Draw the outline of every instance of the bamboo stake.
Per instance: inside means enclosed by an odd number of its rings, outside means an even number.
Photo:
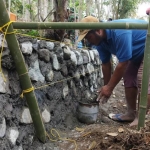
[[[12,56],[14,60],[17,72],[20,78],[20,81],[22,89],[25,90],[31,88],[32,86],[28,73],[27,68],[26,70],[24,59],[20,50],[15,34],[7,34],[6,36],[6,40]],[[34,92],[32,91],[33,92],[26,93],[24,94],[27,101],[27,103],[29,107],[30,112],[33,122],[36,131],[37,137],[38,137],[40,141],[45,142],[46,136],[45,129],[43,124],[38,106]],[[2,26],[10,21],[9,18],[8,14],[5,7],[3,0],[0,0],[0,26]],[[14,26],[10,25],[8,31],[9,32],[13,32],[13,27]]]
[[[148,87],[149,83],[150,67],[150,15],[149,17],[149,21],[148,30],[147,37],[145,45],[144,59],[143,66],[144,64],[143,69],[142,85],[142,86],[140,98],[139,110],[139,114],[138,119],[139,120],[138,125],[138,130],[142,127],[144,127],[145,122],[145,118],[147,106],[148,96]]]
[[[34,22],[30,23],[24,22],[13,22],[13,25],[14,29],[146,29],[148,28],[148,24],[146,23],[124,23],[126,22],[122,23],[111,22],[99,23],[87,23],[75,22],[77,23],[73,22],[48,22],[50,23],[42,22],[43,23],[39,22]]]

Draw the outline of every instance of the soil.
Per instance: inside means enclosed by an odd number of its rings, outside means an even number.
[[[111,113],[124,113],[126,110],[126,106],[124,94],[124,90],[123,81],[120,81],[120,82],[115,89],[108,103],[102,106],[100,106],[100,111],[98,119],[96,123],[90,125],[82,124],[78,126],[73,130],[67,131],[58,131],[60,137],[61,137],[60,141],[55,143],[59,148],[61,150],[149,150],[150,148],[150,124],[149,120],[146,120],[146,127],[139,131],[138,132],[137,127],[131,127],[130,128],[129,123],[121,123],[115,122],[108,118],[108,114]],[[56,134],[56,139],[60,139],[59,138],[55,131],[52,131]]]

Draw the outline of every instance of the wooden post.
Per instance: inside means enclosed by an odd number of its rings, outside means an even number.
[[[147,37],[145,45],[144,58],[143,70],[142,85],[141,92],[140,101],[139,108],[139,112],[138,121],[139,119],[138,126],[138,130],[142,127],[144,127],[145,121],[146,109],[147,109],[148,93],[149,80],[150,70],[150,15],[149,17],[149,23]]]
[[[16,69],[19,76],[21,86],[23,90],[26,90],[32,88],[32,84],[28,74],[28,70],[26,69],[25,62],[19,47],[15,34],[7,34],[6,36],[6,40],[11,54],[14,60]],[[46,136],[45,128],[44,127],[40,113],[35,95],[33,89],[32,91],[24,94],[25,98],[26,98],[27,102],[30,112],[33,122],[36,131],[37,137],[38,137],[40,141],[45,142]],[[0,27],[1,27],[10,21],[9,17],[4,4],[3,0],[0,0]],[[11,24],[8,29],[8,32],[13,32],[13,27]]]

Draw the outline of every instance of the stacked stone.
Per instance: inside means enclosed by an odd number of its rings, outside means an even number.
[[[42,87],[35,90],[35,92],[40,109],[42,118],[47,127],[48,128],[52,127],[56,127],[62,123],[64,127],[72,125],[68,123],[68,114],[75,114],[76,110],[76,106],[78,101],[89,100],[92,95],[102,84],[101,62],[100,61],[98,52],[95,50],[71,49],[63,43],[45,41],[24,37],[18,37],[18,41],[25,60],[26,65],[31,80],[34,87]],[[21,90],[19,82],[19,78],[15,70],[15,67],[8,48],[5,42],[2,58],[2,65],[3,73],[6,79],[6,83],[1,73],[0,75],[0,132],[0,138],[4,139],[0,143],[3,147],[1,148],[21,150],[25,149],[27,145],[31,145],[33,141],[34,131],[32,125],[32,119],[30,115],[28,107],[24,99],[22,101],[20,98]],[[30,128],[31,133],[23,133],[23,128]],[[23,140],[27,137],[26,136],[30,137],[24,145]],[[8,142],[10,144],[5,145],[4,142]],[[2,41],[2,34],[0,37],[0,41]],[[0,42],[0,48],[2,43]],[[28,124],[28,127],[24,126]]]

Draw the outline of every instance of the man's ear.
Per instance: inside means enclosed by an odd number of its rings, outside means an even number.
[[[102,35],[101,30],[96,30],[95,33],[101,35],[101,33]]]

